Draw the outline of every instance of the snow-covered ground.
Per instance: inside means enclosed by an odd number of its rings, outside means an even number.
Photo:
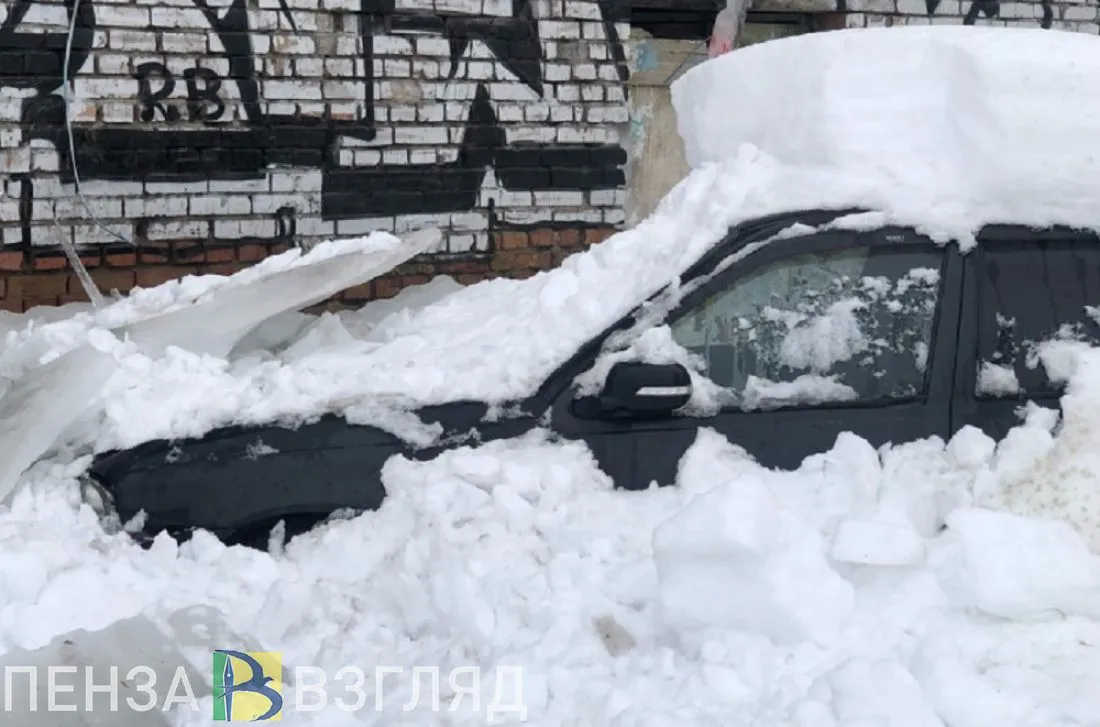
[[[447,278],[359,312],[319,317],[280,314],[221,357],[179,349],[147,351],[105,335],[108,329],[247,280],[191,279],[143,292],[100,312],[74,308],[0,317],[0,376],[14,379],[88,340],[113,355],[121,368],[105,388],[102,406],[73,423],[64,443],[24,474],[9,506],[0,506],[0,654],[38,647],[76,628],[99,629],[140,612],[166,629],[185,608],[210,606],[249,641],[281,652],[286,665],[360,669],[479,666],[488,674],[521,667],[526,718],[540,727],[1097,727],[1100,718],[1100,454],[1100,351],[1072,342],[1051,342],[1040,359],[1051,375],[1069,380],[1063,414],[1031,406],[1001,443],[968,428],[949,441],[902,442],[879,452],[847,433],[795,472],[768,471],[706,427],[681,463],[677,486],[640,492],[614,491],[584,446],[539,430],[519,439],[454,450],[426,463],[393,457],[382,474],[389,496],[380,511],[330,523],[267,552],[226,547],[204,532],[182,546],[163,536],[148,551],[105,529],[80,498],[77,479],[96,449],[243,421],[339,409],[374,396],[421,404],[470,397],[499,401],[525,393],[580,344],[622,315],[715,244],[730,225],[756,216],[806,208],[864,206],[879,212],[843,224],[910,223],[943,239],[966,237],[987,221],[1099,225],[1100,102],[1079,89],[1100,80],[1100,40],[1071,34],[942,29],[867,32],[865,44],[842,32],[742,49],[691,71],[677,88],[682,131],[699,166],[645,223],[528,281],[496,281],[458,290]],[[479,710],[468,701],[450,712],[445,680],[440,713],[424,698],[408,713],[413,680],[394,678],[378,711],[372,682],[363,709],[297,713],[291,685],[282,723],[296,725],[485,725],[496,683],[486,678]],[[760,123],[705,103],[741,104],[722,84],[744,83]],[[179,727],[211,724],[209,697],[198,711],[171,715]],[[207,674],[211,653],[186,647],[186,657]],[[805,122],[797,134],[770,134],[795,116]],[[810,99],[803,115],[785,104],[789,98]],[[716,118],[732,123],[725,137],[711,126]],[[1037,167],[1032,149],[1056,154]],[[794,81],[819,95],[789,93]]]

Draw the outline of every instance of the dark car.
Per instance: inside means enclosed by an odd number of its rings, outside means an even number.
[[[594,367],[612,333],[637,327],[643,306],[582,348],[515,409],[524,415],[488,421],[486,404],[465,402],[420,409],[423,421],[440,423],[453,442],[475,429],[481,442],[512,437],[542,425],[565,438],[584,441],[618,487],[632,489],[674,483],[678,462],[703,426],[716,429],[768,467],[795,468],[808,455],[828,450],[841,432],[853,432],[876,446],[934,436],[945,438],[969,424],[998,439],[1019,422],[1018,408],[1026,400],[1057,409],[1061,390],[1029,354],[1035,343],[1059,334],[1100,341],[1095,305],[1100,304],[1100,242],[1094,233],[997,225],[980,231],[978,247],[964,254],[957,245],[939,245],[911,229],[889,228],[861,231],[830,228],[828,223],[851,210],[783,215],[742,224],[680,277],[680,289],[688,291],[662,320],[644,319],[653,325],[668,325],[673,340],[705,362],[706,380],[678,362],[656,363],[622,360],[609,367],[600,390],[584,394],[574,382]],[[307,528],[337,510],[375,510],[386,497],[379,471],[394,453],[422,460],[436,456],[441,448],[416,449],[386,432],[331,416],[301,428],[229,427],[187,441],[158,441],[98,457],[85,480],[86,498],[105,498],[124,522],[144,510],[143,537],[165,530],[179,537],[201,527],[230,542],[254,542],[281,519],[292,533]],[[804,234],[781,236],[747,255],[746,246],[772,237],[798,223],[815,228]],[[992,365],[1001,372],[999,386],[979,386],[979,369]],[[710,409],[694,407],[702,382],[711,393]]]

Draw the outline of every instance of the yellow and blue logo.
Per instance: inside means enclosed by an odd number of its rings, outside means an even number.
[[[257,721],[281,721],[283,707],[281,654],[277,652],[244,652],[229,650],[214,650],[212,680],[214,701],[213,706],[213,720],[222,722]]]

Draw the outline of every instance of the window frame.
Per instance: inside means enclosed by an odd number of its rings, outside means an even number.
[[[880,248],[934,250],[940,255],[937,295],[925,368],[920,390],[911,396],[843,401],[826,401],[818,404],[802,403],[762,410],[745,410],[735,406],[723,406],[718,413],[754,414],[758,411],[781,411],[786,412],[830,410],[883,409],[927,401],[931,384],[931,374],[935,364],[939,331],[942,323],[947,269],[947,245],[939,244],[911,229],[896,227],[885,227],[870,231],[861,231],[837,229],[816,231],[800,236],[775,240],[725,268],[687,295],[654,326],[665,325],[687,314],[711,297],[729,288],[739,280],[761,268],[803,255],[861,248]]]

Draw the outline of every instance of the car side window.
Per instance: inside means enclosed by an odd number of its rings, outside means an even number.
[[[704,360],[708,378],[726,389],[735,408],[746,410],[822,405],[835,402],[890,403],[924,394],[925,373],[939,298],[944,251],[932,245],[900,244],[865,246],[795,256],[752,270],[692,309],[668,321],[675,341]]]
[[[1093,238],[1074,240],[980,243],[978,263],[978,366],[975,395],[980,399],[1013,398],[1020,396],[1057,396],[1063,385],[1049,378],[1038,356],[1039,344],[1052,339],[1062,339],[1100,342],[1100,242]]]

